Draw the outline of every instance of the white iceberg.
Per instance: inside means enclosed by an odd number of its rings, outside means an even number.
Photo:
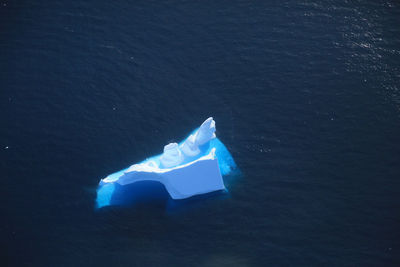
[[[224,145],[215,135],[215,122],[211,116],[196,130],[191,134],[181,143],[171,143],[165,146],[162,154],[149,158],[138,164],[135,164],[121,171],[112,174],[101,180],[97,192],[97,207],[112,205],[113,196],[118,188],[138,182],[147,181],[157,182],[162,183],[172,199],[184,199],[197,195],[225,189],[222,175],[226,175],[236,166],[230,154]]]

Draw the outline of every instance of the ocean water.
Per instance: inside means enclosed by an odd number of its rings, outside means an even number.
[[[321,1],[313,0],[291,1],[25,1],[2,0],[0,4],[0,222],[1,266],[400,266],[400,5],[398,1]],[[160,152],[167,142],[180,140],[210,115],[216,120],[217,134],[233,155],[241,173],[224,178],[229,192],[193,199],[171,209],[167,200],[95,210],[96,187],[101,177]]]

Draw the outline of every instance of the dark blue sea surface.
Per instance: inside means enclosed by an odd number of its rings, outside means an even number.
[[[0,222],[1,266],[400,266],[400,3],[394,0],[324,1],[312,0],[290,1],[116,1],[2,0],[0,4]],[[240,174],[224,177],[229,193],[192,199],[172,209],[167,201],[152,201],[133,205],[95,210],[96,188],[100,179],[111,173],[159,153],[168,142],[181,140],[210,115],[216,120],[217,134],[231,152],[240,170]]]

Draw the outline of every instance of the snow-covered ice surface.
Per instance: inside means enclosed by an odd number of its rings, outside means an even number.
[[[231,155],[225,146],[215,135],[215,122],[212,118],[208,118],[199,128],[195,130],[179,144],[173,143],[169,144],[164,147],[164,153],[149,158],[139,163],[122,170],[109,175],[100,181],[97,191],[96,206],[100,208],[105,206],[130,204],[136,195],[152,194],[146,198],[156,198],[163,195],[167,192],[172,199],[184,199],[197,195],[225,189],[224,182],[222,176],[229,174],[232,170],[236,169],[236,165]]]

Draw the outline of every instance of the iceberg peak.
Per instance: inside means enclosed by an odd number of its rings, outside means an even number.
[[[199,129],[196,133],[195,139],[195,143],[199,146],[200,146],[206,143],[212,139],[216,137],[215,134],[216,129],[215,124],[215,122],[212,117],[209,117],[208,119],[203,122]]]

